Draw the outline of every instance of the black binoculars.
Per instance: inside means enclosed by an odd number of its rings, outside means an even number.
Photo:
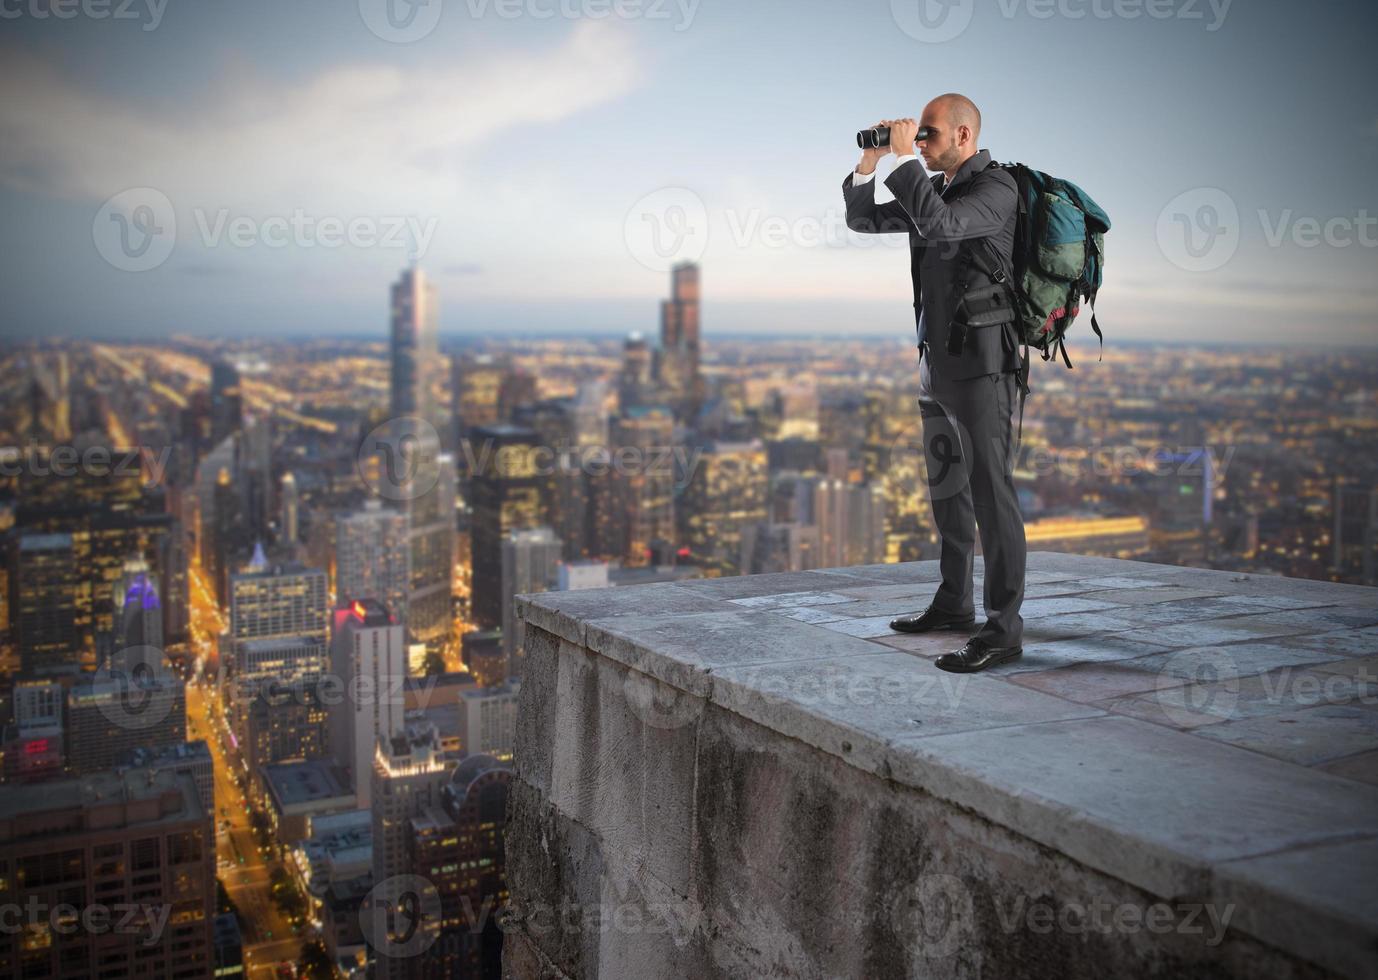
[[[878,127],[876,128],[860,130],[857,134],[857,147],[864,149],[886,147],[890,145],[890,127]],[[920,127],[915,137],[915,142],[927,140],[933,131],[928,127]]]

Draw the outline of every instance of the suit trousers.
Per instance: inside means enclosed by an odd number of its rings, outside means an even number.
[[[932,603],[936,608],[959,615],[974,615],[974,551],[978,528],[985,567],[983,597],[986,622],[975,635],[996,647],[1021,644],[1023,623],[1020,611],[1024,595],[1026,560],[1025,530],[1013,482],[1013,415],[1017,392],[1014,372],[1008,372],[961,380],[933,379],[925,352],[921,354],[919,395],[929,496],[941,543],[940,566],[942,582]]]

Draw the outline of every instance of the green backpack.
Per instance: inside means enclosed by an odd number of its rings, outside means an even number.
[[[1019,164],[991,163],[988,169],[1002,165],[1015,178],[1018,190],[1018,210],[1013,253],[1013,283],[1008,283],[998,264],[993,271],[977,249],[968,250],[969,259],[996,283],[1007,285],[1015,314],[1014,332],[1024,351],[1019,375],[1021,437],[1024,400],[1028,393],[1029,347],[1037,349],[1047,361],[1059,353],[1069,370],[1072,366],[1063,340],[1084,299],[1091,307],[1091,327],[1103,345],[1103,336],[1094,312],[1095,297],[1101,284],[1104,261],[1103,234],[1110,229],[1110,220],[1105,211],[1075,184]]]

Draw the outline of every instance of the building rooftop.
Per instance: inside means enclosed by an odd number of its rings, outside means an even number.
[[[264,780],[269,793],[281,810],[300,805],[339,798],[352,795],[338,767],[328,760],[307,760],[294,762],[271,764],[263,767]]]
[[[79,811],[87,811],[86,825],[103,827],[152,824],[167,820],[185,820],[204,813],[195,783],[189,774],[146,768],[133,768],[115,772],[100,772],[79,777],[35,783],[0,785],[0,840],[77,829],[69,815]],[[111,816],[112,806],[125,806],[123,820]],[[166,801],[172,805],[156,806],[153,801]],[[103,814],[98,819],[90,816],[97,809]]]
[[[883,958],[913,938],[895,925],[899,882],[957,888],[967,933],[938,975],[1017,975],[1040,955],[1080,956],[1113,976],[1213,972],[1282,975],[1298,960],[1351,976],[1378,971],[1378,589],[1036,551],[1028,559],[1023,659],[976,675],[947,675],[932,660],[965,641],[961,634],[901,635],[887,628],[890,617],[925,607],[940,577],[933,561],[531,595],[518,601],[528,628],[528,656],[515,768],[520,783],[508,836],[513,903],[561,900],[540,890],[589,888],[588,875],[691,904],[714,924],[687,945],[639,948],[637,962],[650,970],[756,973],[783,961],[798,975],[919,975],[925,972]],[[1217,947],[1123,930],[1104,944],[1085,935],[1031,935],[987,912],[1007,900],[1089,901],[1117,895],[1126,903],[1195,901],[1229,913],[1227,940]],[[572,977],[593,974],[578,963],[613,962],[626,952],[613,935],[592,951],[525,933],[508,939],[509,952],[554,963]],[[539,850],[564,847],[546,873]]]

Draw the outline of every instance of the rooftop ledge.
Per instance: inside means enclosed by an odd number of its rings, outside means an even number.
[[[890,617],[922,607],[937,586],[937,562],[881,565],[526,596],[518,600],[528,640],[506,858],[515,914],[505,950],[508,976],[1032,976],[1378,976],[1378,589],[1050,553],[1029,555],[1023,660],[972,676],[942,673],[932,660],[963,642],[958,633],[908,637],[888,630]],[[637,911],[639,926],[581,927],[535,913],[551,906]]]

